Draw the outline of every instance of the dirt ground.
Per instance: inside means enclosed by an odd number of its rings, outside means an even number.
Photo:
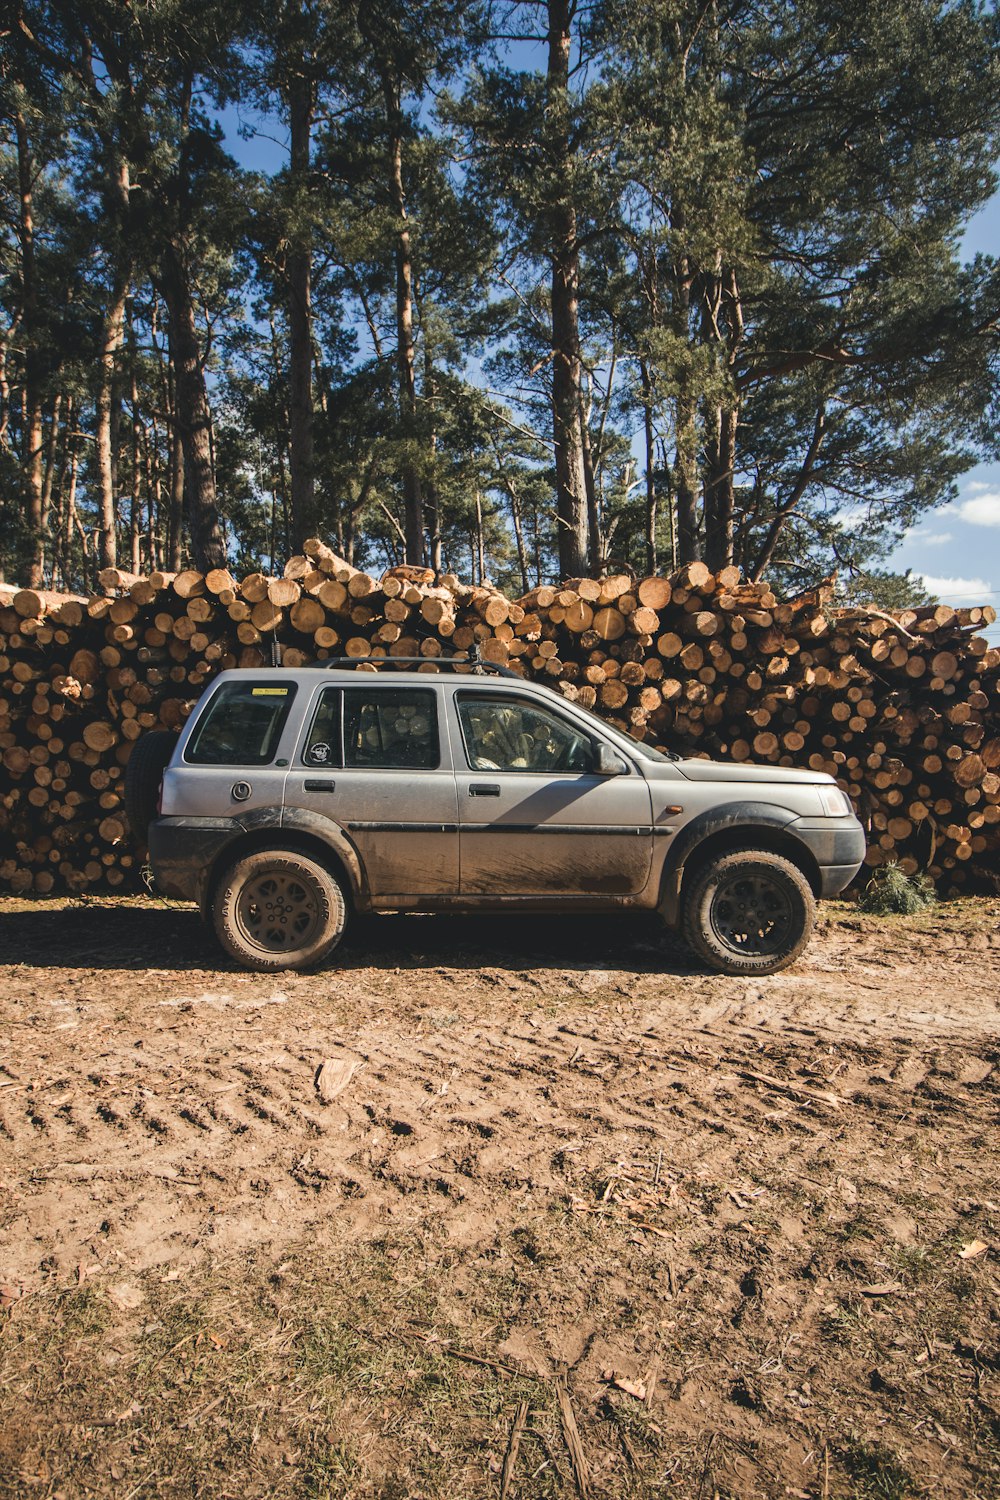
[[[156,901],[3,901],[0,923],[0,1495],[52,1497],[383,1497],[387,1500],[636,1496],[983,1500],[1000,1495],[1000,1197],[997,1142],[999,900],[961,901],[912,919],[860,917],[849,905],[828,905],[807,959],[783,974],[754,982],[706,975],[655,928],[633,920],[378,918],[359,924],[335,965],[316,975],[249,976],[225,962],[192,911]]]

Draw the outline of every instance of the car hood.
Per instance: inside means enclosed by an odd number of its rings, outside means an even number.
[[[671,772],[679,772],[688,780],[696,782],[709,782],[749,785],[833,785],[835,779],[823,772],[744,763],[729,763],[693,759],[671,762]],[[648,779],[671,779],[671,773],[657,763],[645,763],[644,771]]]

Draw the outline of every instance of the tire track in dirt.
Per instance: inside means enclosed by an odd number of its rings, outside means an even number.
[[[79,1265],[151,1265],[342,1226],[373,1233],[397,1215],[451,1214],[457,1235],[496,1232],[498,1189],[521,1184],[564,1204],[589,1191],[589,1179],[625,1157],[660,1158],[672,1173],[741,1181],[753,1168],[761,1143],[794,1174],[803,1151],[821,1150],[835,1130],[875,1153],[930,1123],[939,1159],[962,1134],[992,1128],[997,1094],[996,1005],[989,973],[1000,939],[991,931],[910,934],[898,958],[884,940],[840,921],[820,932],[808,963],[759,982],[708,977],[639,943],[633,967],[589,967],[594,938],[578,926],[554,944],[549,932],[535,969],[497,968],[493,952],[434,951],[450,934],[422,919],[385,919],[382,963],[374,968],[355,952],[338,972],[283,977],[284,991],[262,976],[184,974],[184,984],[207,984],[202,995],[177,996],[177,976],[167,969],[133,972],[125,1001],[99,980],[29,966],[12,972],[4,1007],[16,1039],[0,1066],[0,1187],[0,1272],[29,1280]],[[359,1064],[344,1094],[327,1104],[315,1089],[316,1070],[332,1052]]]

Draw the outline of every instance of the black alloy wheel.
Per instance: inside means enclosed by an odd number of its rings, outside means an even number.
[[[685,882],[682,900],[682,929],[690,948],[715,970],[732,975],[772,974],[792,963],[804,949],[811,934],[815,917],[815,898],[807,877],[791,860],[765,849],[733,850],[695,868]]]

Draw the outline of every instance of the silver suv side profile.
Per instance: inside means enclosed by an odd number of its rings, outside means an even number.
[[[730,974],[769,974],[793,962],[809,940],[817,899],[836,895],[852,880],[864,857],[865,838],[848,799],[829,775],[809,771],[674,758],[634,740],[552,689],[505,671],[456,661],[457,672],[399,670],[392,658],[377,664],[224,671],[199,701],[180,736],[153,734],[137,741],[127,772],[126,799],[136,832],[147,838],[154,881],[167,896],[197,901],[227,953],[245,967],[265,971],[311,968],[330,957],[354,912],[424,911],[603,912],[633,907],[657,912],[711,968]]]

